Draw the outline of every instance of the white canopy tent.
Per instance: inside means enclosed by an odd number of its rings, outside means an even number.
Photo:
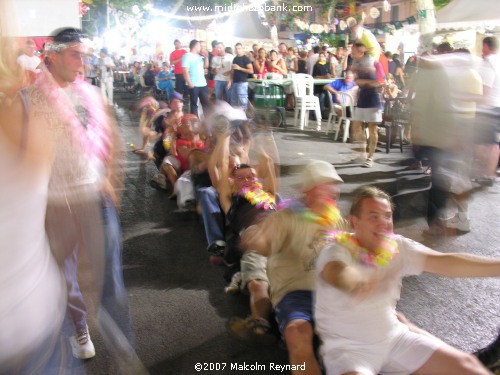
[[[478,30],[492,30],[500,28],[500,0],[453,0],[447,5],[436,12],[437,30],[464,30],[469,29]]]
[[[240,42],[244,44],[257,43],[261,45],[264,44],[271,44],[271,32],[267,27],[263,25],[256,11],[243,11],[231,15],[222,25],[217,27],[217,40],[226,41],[233,43],[236,42]]]

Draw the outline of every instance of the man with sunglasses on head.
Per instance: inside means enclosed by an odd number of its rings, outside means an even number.
[[[142,372],[142,367],[132,347],[133,337],[120,262],[121,256],[120,228],[116,208],[119,202],[115,189],[120,186],[118,155],[121,151],[118,131],[108,113],[99,92],[84,80],[84,58],[86,49],[83,43],[85,37],[79,29],[65,28],[56,31],[53,41],[46,45],[46,63],[34,84],[26,89],[29,126],[41,126],[41,122],[49,124],[51,138],[55,148],[51,177],[49,183],[49,196],[46,217],[46,229],[52,251],[63,269],[68,289],[68,307],[69,317],[75,325],[70,339],[73,355],[78,358],[87,359],[95,356],[95,349],[90,338],[87,322],[87,309],[78,280],[78,260],[84,251],[88,260],[91,272],[90,295],[96,295],[97,317],[101,327],[104,341],[122,361],[119,365]]]

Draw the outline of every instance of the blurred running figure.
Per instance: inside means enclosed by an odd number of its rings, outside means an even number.
[[[500,155],[498,134],[500,133],[500,56],[498,52],[499,45],[498,40],[494,36],[484,37],[482,46],[483,62],[481,72],[483,83],[484,100],[483,105],[479,106],[478,111],[480,115],[477,122],[476,141],[476,154],[481,163],[482,174],[476,178],[476,182],[486,186],[492,186],[496,179],[496,171],[498,164]]]
[[[49,200],[46,217],[46,228],[52,251],[63,268],[68,289],[68,312],[75,326],[70,341],[74,357],[85,359],[95,356],[95,349],[90,338],[87,322],[87,308],[78,281],[78,259],[84,251],[90,265],[91,276],[90,295],[98,297],[93,304],[97,309],[97,319],[104,340],[122,373],[142,373],[143,369],[132,347],[134,340],[128,312],[128,304],[121,268],[121,246],[118,217],[115,210],[119,202],[115,189],[120,186],[118,158],[120,151],[117,131],[107,113],[102,99],[92,86],[83,80],[83,58],[85,51],[82,31],[72,28],[66,28],[56,32],[53,42],[48,44],[47,65],[38,76],[35,84],[27,88],[30,126],[39,127],[45,122],[49,122],[51,138],[55,146],[51,177],[49,183]]]

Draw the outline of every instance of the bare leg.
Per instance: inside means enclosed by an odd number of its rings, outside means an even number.
[[[470,354],[465,353],[459,350],[445,344],[436,350],[424,365],[414,373],[417,374],[434,375],[443,374],[458,375],[462,374],[473,375],[492,375],[480,362],[477,358]]]
[[[320,375],[321,371],[315,356],[313,345],[313,328],[310,322],[303,320],[292,320],[286,327],[284,331],[284,336],[289,354],[289,361],[291,365],[301,365],[305,363],[305,371],[297,370],[292,371],[292,374]]]
[[[174,187],[176,180],[177,182],[178,176],[178,175],[172,165],[164,163],[161,167],[160,172],[161,173],[165,174],[167,177],[172,186],[173,187]]]
[[[361,153],[360,158],[365,159],[366,157],[366,135],[363,128],[363,123],[360,121],[353,121],[352,124],[353,134],[353,138],[355,143],[358,144],[356,148],[353,148],[353,151],[356,151]]]
[[[369,148],[368,146],[369,151],[368,158],[373,160],[373,157],[378,140],[378,136],[377,125],[376,123],[369,122],[371,123],[368,123],[369,135]]]
[[[270,314],[272,310],[272,306],[270,300],[268,289],[269,289],[269,285],[267,282],[260,280],[251,280],[247,285],[250,295],[250,307],[252,316],[258,318],[262,318],[268,320]]]

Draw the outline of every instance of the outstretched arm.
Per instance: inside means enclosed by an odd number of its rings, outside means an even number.
[[[209,173],[213,184],[219,195],[219,201],[224,212],[227,213],[231,206],[231,189],[229,181],[229,134],[224,134],[216,133],[217,143],[215,148],[210,158],[209,165]]]
[[[470,254],[456,253],[440,253],[434,251],[426,255],[426,260],[424,266],[424,271],[450,277],[500,277],[500,259],[489,258]]]

